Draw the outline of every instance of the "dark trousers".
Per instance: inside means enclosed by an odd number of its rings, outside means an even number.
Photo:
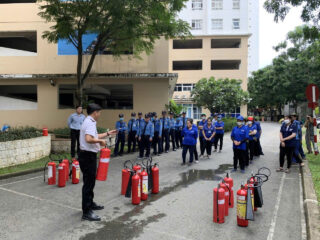
[[[161,137],[159,137],[159,132],[154,132],[154,135],[152,143],[153,149],[153,153],[156,154],[160,153],[161,149]]]
[[[83,177],[82,198],[82,207],[83,213],[86,213],[91,210],[92,204],[93,204],[94,192],[93,192],[95,185],[96,178],[97,160],[97,154],[92,152],[85,151],[81,151],[79,155],[79,162]]]
[[[150,155],[150,145],[151,147],[150,136],[148,135],[142,135],[141,138],[141,144],[140,153],[140,157],[143,157],[144,156],[144,152],[146,149],[146,152],[145,157],[149,157]]]
[[[80,141],[79,143],[80,130],[77,130],[71,129],[70,135],[71,139],[71,157],[74,158],[75,156],[75,147],[77,144],[77,154],[79,158],[80,148]]]
[[[175,131],[175,139],[176,147],[178,148],[182,147],[182,137],[181,130],[177,129]]]
[[[193,161],[194,150],[195,146],[193,145],[183,145],[183,149],[182,154],[183,163],[187,162],[186,161],[186,157],[188,149],[189,151],[190,158],[189,161],[191,164]]]
[[[259,156],[263,154],[261,145],[260,140],[260,138],[257,138],[256,149],[256,156]]]
[[[242,170],[246,169],[245,168],[246,150],[234,149],[233,148],[234,155],[234,159],[233,157],[234,163],[234,168],[236,171],[237,167],[238,163],[239,163],[241,171]]]
[[[254,140],[249,140],[248,148],[249,152],[249,158],[251,162],[253,159],[253,158],[255,151],[255,147],[257,142]]]
[[[132,132],[129,132],[128,137],[128,153],[132,152],[131,151],[131,145],[133,146],[132,151],[133,152],[135,152],[136,148],[136,133],[138,132],[134,131],[130,131]]]
[[[200,147],[200,155],[203,155],[205,150],[205,141],[204,137],[199,137]]]
[[[212,141],[207,141],[206,139],[205,143],[205,147],[207,155],[211,156],[209,155],[211,155],[212,147]]]
[[[199,159],[197,150],[197,146],[195,144],[194,147],[194,156],[196,161]]]
[[[168,151],[169,149],[169,144],[170,146],[169,139],[169,129],[164,129],[162,133],[161,146],[161,152],[165,151],[163,150]],[[164,149],[163,144],[165,144],[165,148]]]
[[[115,156],[119,154],[123,154],[124,147],[125,141],[125,133],[123,132],[119,132],[117,136],[114,152],[114,154]],[[120,152],[119,149],[119,143],[120,145]]]
[[[217,149],[218,143],[219,141],[219,149],[222,150],[223,142],[223,140],[224,134],[216,134],[214,138],[214,145],[216,151]]]
[[[169,133],[170,139],[172,145],[172,149],[175,150],[175,129],[170,129]]]
[[[285,155],[287,158],[287,168],[290,169],[292,160],[293,152],[294,154],[294,148],[296,147],[284,147],[280,146],[280,154],[279,158],[280,162],[280,167],[283,168],[285,159]]]
[[[299,164],[302,163],[303,160],[299,150],[299,147],[300,143],[296,143],[296,147],[294,147],[293,155],[295,158],[298,164],[299,162]]]

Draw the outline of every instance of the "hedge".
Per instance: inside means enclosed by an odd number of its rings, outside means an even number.
[[[9,131],[4,132],[0,132],[0,142],[12,141],[16,140],[20,140],[34,138],[42,136],[42,131],[39,130],[33,127],[21,127],[17,128],[10,128]]]
[[[224,128],[225,132],[229,132],[233,130],[231,129],[236,126],[236,118],[223,118],[222,121],[224,121],[224,125],[225,123]]]
[[[69,139],[70,137],[70,128],[66,127],[67,128],[60,128],[54,129],[51,131],[48,132],[55,134],[54,135],[58,138],[64,138]],[[108,129],[100,127],[97,127],[98,133],[103,133],[107,131],[108,131]]]

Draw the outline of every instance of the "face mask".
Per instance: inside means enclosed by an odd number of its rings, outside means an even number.
[[[131,117],[132,120],[135,120],[135,117]]]
[[[206,118],[207,117],[202,117],[202,120],[205,120]]]
[[[237,122],[238,127],[239,126],[243,125],[243,122]]]
[[[124,119],[125,118],[120,118],[120,121],[123,121]]]
[[[221,121],[221,118],[218,118],[218,121]]]
[[[291,120],[288,119],[284,120],[284,122],[285,124],[289,124],[291,122],[289,121]]]
[[[248,124],[251,125],[252,123],[252,121],[248,121]]]

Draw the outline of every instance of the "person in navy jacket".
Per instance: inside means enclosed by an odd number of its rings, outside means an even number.
[[[183,146],[182,157],[183,161],[182,165],[185,165],[186,161],[186,156],[188,150],[190,155],[189,160],[189,166],[191,165],[193,161],[194,149],[196,145],[198,135],[198,131],[197,128],[193,127],[193,121],[192,119],[188,119],[187,122],[187,126],[182,130],[183,140]]]
[[[135,152],[136,148],[136,138],[138,127],[138,123],[136,119],[136,113],[132,112],[134,113],[131,113],[131,118],[128,123],[128,149],[127,153],[130,153],[131,151],[131,144],[132,146],[132,152]]]
[[[122,156],[124,148],[125,140],[125,135],[127,130],[127,126],[125,121],[124,120],[124,116],[123,114],[119,114],[119,121],[116,122],[116,126],[117,134],[116,142],[114,152],[114,156],[118,156],[116,155]],[[120,152],[119,149],[119,143],[120,145]]]
[[[146,151],[145,157],[148,158],[150,155],[150,148],[154,135],[154,128],[153,124],[150,120],[151,116],[149,114],[145,114],[145,119],[141,124],[139,128],[139,130],[138,137],[140,142],[141,140],[141,147],[139,157],[142,158],[143,158],[144,154],[145,149]]]
[[[207,154],[207,158],[210,158],[211,154],[212,147],[212,143],[214,142],[215,133],[216,131],[214,125],[213,126],[211,118],[208,118],[206,123],[203,128],[202,133],[205,140],[205,147]]]
[[[219,141],[219,154],[222,150],[223,145],[224,129],[224,122],[222,120],[222,115],[218,115],[217,120],[215,123],[216,135],[215,133],[214,142],[214,148],[215,148],[214,152],[218,151],[217,150],[218,144]]]
[[[232,129],[231,138],[233,142],[234,160],[234,169],[231,171],[233,172],[237,171],[237,166],[239,161],[241,172],[241,173],[245,173],[246,150],[246,141],[248,140],[249,136],[247,128],[244,123],[244,119],[242,116],[238,116],[237,119],[237,126]]]

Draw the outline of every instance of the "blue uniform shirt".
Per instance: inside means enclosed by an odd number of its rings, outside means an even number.
[[[85,119],[86,118],[84,114],[80,114],[74,113],[70,115],[68,119],[68,125],[70,129],[79,130],[81,129],[81,126]]]
[[[285,138],[293,134],[293,133],[297,133],[297,128],[296,124],[293,123],[289,125],[283,124],[282,125],[280,131],[282,134],[283,138]],[[296,145],[296,141],[294,137],[293,139],[292,139],[285,141],[285,146],[290,147],[295,147]]]
[[[255,120],[254,125],[256,125],[257,131],[257,137],[260,138],[260,134],[261,128],[260,122],[256,121]]]
[[[247,125],[247,128],[250,134],[250,131],[252,131],[256,130],[257,132],[257,125],[253,124],[251,126]],[[254,135],[249,135],[249,140],[253,140],[254,137],[257,137],[258,133],[258,132]]]
[[[169,127],[169,118],[160,118],[160,119],[162,123],[163,130],[165,130],[169,129],[170,125]]]
[[[208,138],[212,136],[212,134],[216,131],[214,126],[212,123],[210,127],[209,128],[208,124],[205,124],[203,129],[206,137]],[[214,138],[212,138],[211,140],[213,143]]]
[[[235,126],[232,131],[231,136],[235,141],[242,141],[249,138],[248,131],[248,130],[247,126],[243,125],[241,127]],[[237,147],[234,143],[233,145],[234,150],[235,149],[246,150],[246,142],[244,141],[238,146]]]
[[[154,130],[155,132],[159,132],[159,137],[163,136],[162,135],[162,123],[160,119],[157,119],[153,121],[154,126]]]
[[[224,123],[223,121],[219,121],[215,122],[215,128],[222,127],[223,127],[223,129],[216,129],[216,133],[219,134],[224,134]]]
[[[130,121],[129,119],[128,126],[128,132],[133,132],[138,130],[138,121],[135,119],[131,119]]]
[[[142,120],[139,128],[138,135],[140,137],[144,135],[147,136],[153,137],[154,135],[154,126],[150,119],[148,123],[144,120],[142,123]]]
[[[196,145],[197,141],[198,133],[197,127],[193,125],[191,130],[186,126],[182,131],[183,141],[183,145],[186,145],[191,146]]]
[[[172,130],[170,129],[175,129],[175,124],[176,120],[174,118],[170,119],[172,118],[169,118],[169,129]]]
[[[127,131],[127,127],[126,122],[122,121],[117,121],[116,124],[116,131],[117,129],[119,133],[125,133]]]
[[[198,125],[200,126],[204,126],[207,122],[206,120],[201,120]],[[199,137],[203,137],[202,130],[200,130],[199,135]]]
[[[187,119],[189,118],[185,117],[181,117],[180,120],[181,118],[182,125],[182,129],[187,126]]]
[[[182,120],[180,119],[182,118],[177,118],[175,124],[175,129],[178,130],[182,130],[183,124]]]
[[[298,143],[300,139],[299,132],[301,129],[300,122],[296,120],[294,120],[293,124],[297,125],[296,126],[296,137],[295,138]]]

